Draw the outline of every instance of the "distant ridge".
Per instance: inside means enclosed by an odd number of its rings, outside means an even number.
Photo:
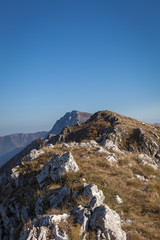
[[[1,166],[7,161],[22,150],[35,139],[40,138],[46,137],[47,133],[48,132],[43,131],[42,132],[30,133],[25,134],[23,133],[18,133],[5,136],[1,137],[0,138],[0,166]]]
[[[41,132],[24,134],[22,133],[18,133],[0,137],[0,167],[13,157],[20,152],[28,145],[33,141],[36,139],[40,138],[44,138],[49,134],[57,134],[61,133],[61,132],[65,126],[71,126],[77,124],[81,124],[87,121],[92,115],[91,113],[84,112],[80,112],[78,111],[74,110],[66,113],[63,117],[56,121],[56,122],[53,127],[49,133],[45,131]]]

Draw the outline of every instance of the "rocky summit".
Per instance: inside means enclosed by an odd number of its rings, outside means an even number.
[[[127,240],[160,240],[160,170],[160,126],[142,122],[110,111],[99,111],[91,116],[86,122],[77,124],[72,126],[65,126],[62,131],[54,135],[50,134],[46,138],[35,140],[0,169],[0,239],[5,240],[46,240],[50,239],[57,240]]]
[[[63,117],[56,121],[56,122],[53,127],[50,131],[49,134],[60,134],[64,127],[67,126],[71,126],[77,124],[81,124],[87,121],[92,115],[91,113],[86,112],[82,112],[74,110],[71,112],[67,112]]]

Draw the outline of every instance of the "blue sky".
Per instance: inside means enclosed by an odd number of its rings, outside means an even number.
[[[160,0],[154,0],[75,0],[6,0],[0,2],[0,136],[18,132],[33,132],[41,130],[49,130],[57,119],[64,115],[68,111],[75,110],[94,112],[101,110],[109,110],[145,121],[152,122],[160,122],[160,7]]]

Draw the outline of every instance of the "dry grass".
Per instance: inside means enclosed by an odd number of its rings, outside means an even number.
[[[34,207],[33,195],[36,201],[40,195],[46,194],[46,202],[50,195],[54,193],[54,191],[62,186],[67,185],[71,188],[71,196],[74,191],[79,190],[79,195],[73,202],[69,197],[68,200],[72,205],[67,204],[57,209],[47,209],[48,205],[46,203],[46,214],[58,214],[70,211],[70,208],[80,204],[85,206],[87,202],[86,201],[81,194],[81,190],[83,186],[83,182],[82,179],[85,178],[89,184],[98,184],[99,189],[103,190],[105,197],[105,203],[110,207],[118,212],[124,221],[129,219],[133,222],[130,224],[125,223],[123,226],[123,230],[127,232],[127,239],[132,240],[160,240],[160,205],[159,201],[160,197],[160,173],[152,168],[142,165],[137,162],[137,154],[130,154],[119,156],[119,163],[111,164],[106,161],[104,153],[95,152],[95,149],[79,148],[73,148],[72,153],[80,169],[80,171],[76,173],[66,173],[58,183],[54,183],[50,181],[48,186],[43,189],[40,189],[36,182],[32,189],[32,199],[32,204],[31,208]],[[81,239],[79,235],[80,231],[80,226],[69,222],[69,227],[66,223],[61,223],[61,228],[63,229],[67,228],[67,231],[71,239]],[[27,174],[31,174],[39,172],[36,169],[39,161],[44,163],[49,161],[52,155],[46,151],[51,151],[46,148],[44,157],[26,165],[29,170]],[[62,145],[57,145],[52,150],[53,153],[61,153],[70,149],[65,149],[60,146]],[[135,174],[143,175],[149,181],[145,183],[135,178]],[[123,200],[123,204],[118,204],[115,198],[115,195],[119,195]],[[91,232],[87,237],[88,240],[95,239],[95,233]],[[80,157],[83,155],[87,156],[89,157]],[[13,191],[12,196],[16,193]],[[18,190],[22,193],[22,189]],[[27,189],[23,189],[24,193]],[[6,188],[6,195],[8,191]]]

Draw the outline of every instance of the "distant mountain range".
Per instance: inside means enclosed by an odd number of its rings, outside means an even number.
[[[44,132],[31,133],[25,134],[21,133],[13,134],[1,137],[0,138],[0,166],[2,165],[11,158],[18,153],[23,149],[35,139],[39,138],[43,138],[46,137],[47,133],[48,132],[42,131]]]
[[[84,112],[74,111],[67,113],[55,123],[51,131],[47,132],[46,131],[34,133],[25,134],[21,133],[14,134],[1,137],[0,138],[0,166],[1,166],[15,155],[18,153],[34,140],[38,138],[43,138],[47,136],[49,134],[59,134],[65,126],[71,126],[75,124],[81,124],[88,120],[91,116],[92,114]]]

